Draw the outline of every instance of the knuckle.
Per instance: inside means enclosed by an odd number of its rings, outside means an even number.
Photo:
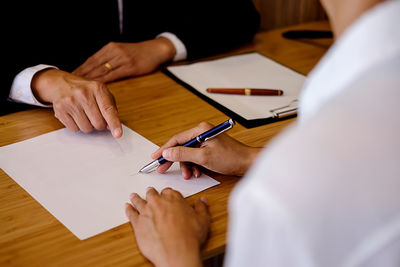
[[[117,112],[116,108],[112,105],[104,105],[102,108],[105,113],[111,115],[115,115]]]
[[[97,91],[103,90],[104,84],[98,81],[92,80],[93,81],[89,81],[89,87],[96,92]]]
[[[81,131],[85,133],[90,133],[93,129],[93,127],[87,126],[83,127],[82,127]]]
[[[58,101],[54,101],[53,104],[53,108],[55,112],[55,117],[58,118],[59,118],[59,113],[57,112],[62,111],[63,111],[65,107],[63,102],[56,100]]]
[[[80,100],[79,101],[85,104],[89,104],[90,100],[88,92],[84,88],[80,88],[75,91],[76,98]]]
[[[137,61],[132,57],[128,57],[129,55],[127,54],[124,55],[127,56],[128,58],[127,61],[127,66],[131,69],[136,69],[137,67]]]
[[[98,118],[93,120],[93,125],[96,130],[104,130],[106,128],[106,124],[103,119]]]
[[[183,150],[179,147],[178,147],[172,150],[172,158],[176,160],[181,160],[183,156]]]
[[[127,73],[128,71],[130,75],[134,75],[138,73],[139,72],[139,68],[136,61],[132,58],[127,58],[125,63],[124,66],[126,71],[127,69]]]
[[[207,130],[212,128],[213,126],[211,123],[207,122],[203,122],[205,121],[201,122],[200,122],[198,126],[198,128],[200,128],[202,130]]]
[[[131,200],[135,203],[136,203],[142,200],[140,196],[136,193],[134,193],[131,198]]]
[[[66,126],[70,131],[74,132],[78,132],[80,130],[75,126]]]
[[[179,140],[179,139],[178,135],[174,135],[168,142],[170,145],[171,146],[175,146],[175,145],[180,143]]]
[[[157,207],[158,209],[160,202],[159,204],[159,199],[157,198],[153,198],[149,200],[147,200],[147,204],[150,209],[148,210],[157,210]]]
[[[69,125],[67,125],[63,123],[65,127],[69,130],[73,132],[78,132],[76,131],[78,130],[73,127]]]
[[[59,109],[54,108],[54,117],[58,119],[60,121],[62,121],[63,115],[62,116],[63,112],[64,111],[57,110]]]
[[[182,194],[178,191],[171,189],[171,194],[170,192],[171,196],[173,196],[174,198],[178,198],[177,199],[182,197]]]
[[[72,96],[67,96],[63,97],[61,101],[58,102],[58,106],[61,108],[66,109],[67,106],[74,106],[76,102],[74,97]]]
[[[172,160],[177,160],[178,158],[179,152],[177,150],[180,148],[175,148],[174,150],[174,148],[170,150],[170,156]]]
[[[114,48],[118,47],[118,43],[114,42],[110,42],[106,45],[110,48]]]
[[[110,50],[113,50],[116,54],[121,56],[125,56],[127,53],[123,47],[123,45],[121,43],[117,42],[110,42],[109,45]]]
[[[164,188],[161,192],[161,194],[165,195],[169,195],[173,193],[173,189],[169,187]]]
[[[199,158],[198,160],[200,165],[207,165],[209,160],[209,156],[210,156],[209,150],[205,149],[200,150],[203,151],[199,154]]]

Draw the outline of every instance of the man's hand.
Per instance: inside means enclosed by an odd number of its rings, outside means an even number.
[[[201,245],[206,241],[211,220],[205,198],[198,199],[191,208],[180,193],[170,188],[164,189],[160,194],[153,188],[148,188],[145,200],[135,193],[131,194],[131,201],[132,205],[127,203],[125,208],[126,214],[130,221],[133,228],[138,246],[142,253],[147,258],[157,266],[173,266],[177,267],[184,266],[201,266],[200,249]]]
[[[37,99],[42,102],[52,103],[55,115],[68,129],[75,132],[79,130],[86,133],[90,132],[94,129],[101,130],[108,128],[114,137],[118,138],[122,136],[122,127],[117,114],[117,110],[114,98],[107,88],[103,83],[96,81],[91,81],[64,71],[53,69],[46,69],[34,75],[31,84],[32,90]]]
[[[169,161],[159,166],[157,170],[160,174],[166,172],[172,164],[172,162],[180,162],[182,174],[184,179],[188,179],[193,175],[196,177],[200,176],[200,169],[195,165],[191,165],[186,162],[194,163],[208,169],[222,174],[242,176],[252,164],[255,158],[261,149],[247,146],[232,138],[226,134],[222,134],[212,139],[202,143],[199,148],[194,148],[179,146],[213,127],[211,123],[202,122],[197,127],[180,133],[174,136],[156,151],[152,155],[152,159],[157,159],[162,155],[165,159]]]
[[[122,43],[110,42],[92,56],[88,58],[85,62],[74,71],[73,74],[100,81],[105,83],[132,76],[136,76],[146,74],[154,71],[162,64],[171,60],[174,56],[176,52],[174,45],[166,38],[161,37],[155,39],[137,43]]]

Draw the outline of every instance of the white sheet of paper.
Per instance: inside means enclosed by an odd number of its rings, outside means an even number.
[[[248,120],[267,118],[274,116],[269,110],[287,105],[298,98],[299,93],[305,80],[305,76],[298,73],[272,60],[257,53],[249,53],[215,60],[199,62],[187,65],[171,66],[166,68],[177,77],[201,93]],[[207,93],[206,88],[254,88],[281,89],[285,92],[283,96],[248,96]]]
[[[150,154],[156,150],[158,146],[123,125],[123,137],[115,140],[108,131],[96,132],[88,134],[71,132],[64,128],[27,140],[6,146],[0,148],[0,167],[13,179],[73,233],[80,239],[85,239],[120,225],[128,221],[124,211],[124,203],[129,201],[129,194],[135,192],[144,197],[147,186],[153,186],[159,191],[166,187],[170,187],[180,191],[185,198],[220,183],[204,174],[200,177],[184,180],[181,176],[179,168],[175,163],[167,174],[138,174],[139,169],[151,161]]]

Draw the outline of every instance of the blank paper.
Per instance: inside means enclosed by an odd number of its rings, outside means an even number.
[[[3,170],[73,233],[80,239],[85,239],[120,225],[128,222],[124,210],[124,203],[129,201],[129,193],[136,192],[144,198],[147,186],[153,186],[159,191],[166,187],[170,187],[181,192],[184,197],[192,195],[220,183],[204,174],[200,177],[187,180],[182,179],[178,164],[174,164],[170,171],[165,174],[159,174],[155,172],[148,174],[138,174],[139,169],[152,160],[149,156],[159,147],[125,126],[123,126],[123,137],[114,140],[109,131],[98,131],[88,134],[71,132],[65,128],[55,131],[27,140],[6,146],[0,148],[0,165]]]

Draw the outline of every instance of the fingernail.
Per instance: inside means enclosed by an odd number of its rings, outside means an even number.
[[[163,157],[167,159],[170,158],[171,154],[171,149],[167,149],[162,152]]]
[[[136,193],[131,193],[129,196],[130,199],[133,198],[133,197],[135,194]]]
[[[125,208],[127,208],[131,206],[131,204],[127,203],[125,203]]]
[[[116,128],[115,130],[114,128],[113,135],[115,137],[119,137],[121,134],[121,129],[120,128]]]

